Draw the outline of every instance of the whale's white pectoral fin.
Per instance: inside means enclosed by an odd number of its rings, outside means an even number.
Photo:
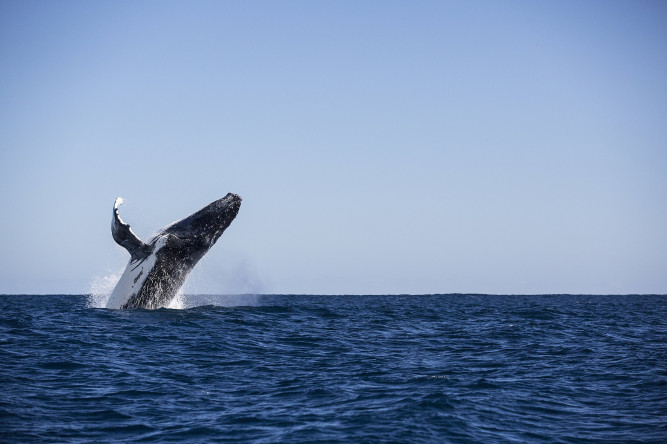
[[[134,257],[139,252],[145,249],[146,245],[133,233],[129,225],[122,221],[119,215],[118,210],[119,205],[123,203],[123,199],[119,196],[115,201],[113,211],[113,215],[111,227],[112,235],[113,239],[120,245],[124,247]]]

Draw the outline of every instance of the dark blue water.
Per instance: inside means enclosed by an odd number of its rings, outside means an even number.
[[[262,296],[236,302],[253,305],[228,307],[210,305],[178,310],[118,311],[87,307],[87,296],[0,296],[0,442],[237,441],[292,442],[667,442],[667,296],[490,296],[468,295],[416,296]],[[220,303],[215,297],[191,298],[185,304]]]

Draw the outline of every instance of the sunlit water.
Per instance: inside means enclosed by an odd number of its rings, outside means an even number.
[[[111,310],[95,308],[95,296],[0,296],[0,442],[236,441],[300,442],[667,442],[667,298],[662,296],[491,296],[469,295],[415,296],[178,296],[180,309],[142,310]]]

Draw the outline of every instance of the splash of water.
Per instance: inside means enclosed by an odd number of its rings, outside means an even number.
[[[108,272],[107,274],[95,276],[91,281],[87,304],[88,308],[102,308],[106,307],[107,302],[122,273],[123,272]]]
[[[214,273],[207,268],[206,261],[202,261],[197,269],[191,274],[177,294],[165,308],[178,310],[204,306],[219,306],[223,307],[246,306],[254,306],[259,303],[257,294],[263,285],[261,280],[246,262],[240,261],[231,264],[221,273]],[[96,276],[91,281],[87,304],[88,308],[105,308],[112,293],[124,270],[120,270]]]
[[[180,290],[177,294],[167,306],[168,309],[176,309],[180,310],[186,308],[186,303],[185,296],[182,292],[182,290]]]
[[[87,305],[88,308],[106,308],[107,303],[111,294],[122,274],[122,272],[112,273],[110,272],[106,274],[95,276],[90,283],[90,288],[88,296]],[[172,301],[168,304],[167,308],[172,309],[182,309],[186,308],[186,298],[182,291],[179,291]]]

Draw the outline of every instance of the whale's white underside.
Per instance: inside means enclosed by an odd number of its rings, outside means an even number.
[[[128,300],[139,292],[144,282],[156,263],[157,258],[156,253],[167,243],[167,236],[158,236],[153,253],[143,260],[134,261],[130,259],[123,274],[114,289],[107,303],[106,308],[115,309],[120,309]],[[167,306],[172,301],[168,301]]]

